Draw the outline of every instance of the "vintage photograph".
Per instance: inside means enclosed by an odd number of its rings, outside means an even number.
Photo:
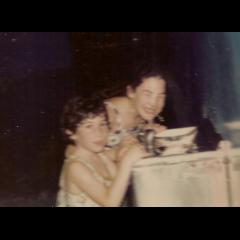
[[[0,207],[172,207],[240,207],[240,32],[0,32]]]

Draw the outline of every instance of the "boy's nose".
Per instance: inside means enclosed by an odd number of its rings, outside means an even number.
[[[94,130],[94,134],[97,136],[102,136],[103,134],[103,129],[100,127],[96,127]]]

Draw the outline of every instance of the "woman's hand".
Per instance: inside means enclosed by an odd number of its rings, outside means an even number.
[[[145,127],[145,129],[151,129],[155,130],[156,134],[159,134],[168,129],[166,128],[168,127],[158,124],[153,123],[151,124],[147,124]]]
[[[154,123],[150,124],[147,124],[145,127],[145,129],[153,129],[155,131],[156,135],[156,137],[160,134],[166,130],[167,130],[167,127],[159,124],[155,124]],[[158,148],[162,147],[164,145],[162,141],[158,139],[156,139],[155,143],[155,147]]]

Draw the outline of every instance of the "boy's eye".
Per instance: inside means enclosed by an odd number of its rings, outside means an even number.
[[[148,97],[152,96],[152,93],[148,91],[146,91],[145,90],[144,95]]]

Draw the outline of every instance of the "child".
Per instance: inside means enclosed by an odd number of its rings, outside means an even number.
[[[114,164],[115,159],[111,159],[112,155],[103,152],[106,146],[109,133],[109,129],[107,115],[104,103],[96,98],[85,100],[76,97],[65,106],[62,121],[64,133],[74,146],[74,151],[67,155],[60,179],[60,190],[58,195],[57,204],[58,207],[116,207],[121,206],[122,201],[126,192],[129,182],[131,174],[131,170],[134,163],[144,157],[146,153],[143,146],[138,145],[134,145],[122,156],[118,166]]]

